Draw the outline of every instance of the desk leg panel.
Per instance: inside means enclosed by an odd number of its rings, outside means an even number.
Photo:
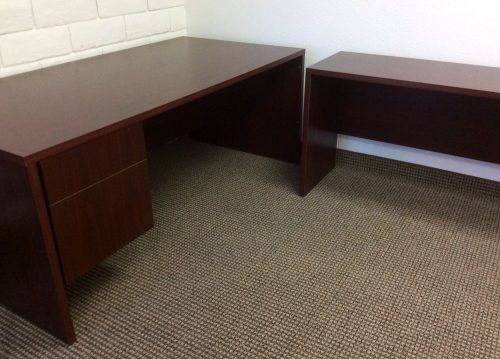
[[[75,335],[69,309],[60,266],[53,238],[43,191],[40,180],[38,169],[36,164],[24,166],[0,160],[0,304],[29,321],[69,344],[75,342]]]
[[[306,78],[306,90],[305,101],[304,122],[302,130],[302,136],[303,140],[300,173],[300,194],[303,196],[307,195],[328,173],[335,166],[335,162],[337,141],[337,134],[334,129],[334,120],[332,111],[330,111],[331,103],[336,101],[334,97],[329,91],[324,91],[322,82],[308,71]]]
[[[223,90],[213,98],[210,107],[208,126],[199,131],[195,131],[192,135],[196,140],[290,162],[298,163],[300,159],[300,129],[302,114],[304,57],[299,57]]]

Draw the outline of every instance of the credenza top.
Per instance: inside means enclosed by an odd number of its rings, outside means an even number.
[[[452,93],[500,99],[500,68],[416,59],[377,55],[346,52],[340,52],[312,66],[308,69],[312,74],[345,79],[428,90],[434,90]]]
[[[148,118],[231,85],[290,60],[304,55],[304,50],[300,49],[185,37],[151,44],[1,79],[0,86],[0,157],[25,162],[32,162],[62,150],[74,143]]]

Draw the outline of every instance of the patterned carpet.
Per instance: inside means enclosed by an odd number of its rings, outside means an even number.
[[[0,307],[0,358],[437,358],[500,358],[500,184],[360,155],[341,153],[337,168],[305,199],[297,195],[297,166],[238,152],[181,140],[163,147],[151,155],[152,181],[156,227],[109,259],[68,289],[78,341],[70,348]]]

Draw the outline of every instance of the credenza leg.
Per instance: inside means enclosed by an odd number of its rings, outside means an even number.
[[[329,112],[328,103],[335,100],[330,98],[322,99],[321,96],[325,95],[321,90],[320,83],[308,72],[306,76],[306,88],[305,99],[304,120],[302,132],[302,150],[300,174],[300,187],[299,191],[301,196],[306,196],[314,187],[318,183],[322,180],[335,165],[336,150],[337,142],[337,133],[333,131],[332,127],[333,121]]]
[[[54,242],[42,186],[36,164],[26,166],[22,164],[0,160],[0,304],[29,321],[69,344],[75,342],[75,335],[67,301],[61,269]]]

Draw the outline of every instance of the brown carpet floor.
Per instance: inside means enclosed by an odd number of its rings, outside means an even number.
[[[68,289],[78,341],[70,348],[0,307],[0,358],[440,358],[500,358],[500,184],[360,155],[341,153],[337,168],[305,199],[297,195],[297,166],[234,151],[186,141],[180,141],[161,148],[151,155],[152,181],[156,227],[107,260]]]

